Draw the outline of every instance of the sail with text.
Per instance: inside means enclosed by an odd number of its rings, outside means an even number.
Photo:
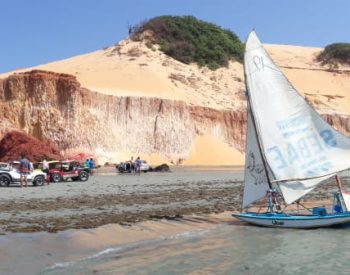
[[[285,202],[289,204],[297,200],[309,192],[320,183],[333,175],[350,167],[350,139],[333,129],[306,101],[296,90],[281,71],[273,62],[259,40],[254,30],[249,36],[246,45],[244,64],[249,105],[248,112],[247,145],[245,175],[245,187],[243,205],[244,206],[262,197],[271,184],[277,184],[282,192]]]

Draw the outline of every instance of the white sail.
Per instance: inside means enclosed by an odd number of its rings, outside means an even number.
[[[347,211],[350,211],[350,194],[342,192],[341,193],[344,203],[345,209],[343,210]]]
[[[254,202],[260,199],[266,195],[267,190],[269,190],[269,186],[266,173],[261,154],[259,148],[258,144],[257,137],[251,116],[250,111],[248,111],[247,125],[246,148],[245,168],[244,183],[244,188],[243,201],[242,206],[245,207]]]
[[[350,139],[336,131],[322,119],[322,118],[298,93],[280,70],[273,62],[261,44],[254,31],[249,36],[246,44],[245,61],[245,72],[249,98],[263,153],[269,167],[272,171],[274,177],[278,182],[286,203],[292,203],[310,191],[322,181],[338,171],[350,168]],[[298,182],[292,179],[299,179]]]

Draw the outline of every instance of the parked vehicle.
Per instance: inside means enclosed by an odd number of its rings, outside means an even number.
[[[88,168],[82,167],[78,161],[49,161],[49,173],[50,181],[52,182],[56,182],[65,181],[69,179],[73,181],[87,181],[89,178],[90,169]]]
[[[116,168],[119,172],[120,173],[130,173],[135,171],[135,164],[130,162],[121,162],[120,164],[116,166]],[[141,160],[141,165],[140,170],[145,173],[149,171],[149,165],[145,160]]]
[[[128,162],[122,162],[118,165],[116,165],[116,169],[120,172],[118,173],[130,173],[135,171],[135,168],[134,163]]]
[[[148,173],[150,166],[149,168],[149,164],[144,160],[141,160],[141,165],[140,169],[141,171],[146,173],[147,171]]]
[[[0,169],[2,168],[6,168],[10,165],[9,164],[4,162],[0,162]]]
[[[2,163],[0,167],[0,186],[9,186],[12,184],[16,184],[20,183],[19,161],[14,161],[6,166]],[[32,171],[30,171],[27,177],[27,181],[32,183],[35,186],[43,186],[46,180],[46,174],[44,173],[39,169],[35,169]]]

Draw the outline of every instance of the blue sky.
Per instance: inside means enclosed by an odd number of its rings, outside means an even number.
[[[350,42],[350,1],[345,0],[175,0],[39,0],[0,0],[0,73],[20,68],[33,66],[93,51],[114,44],[127,36],[127,26],[136,24],[146,19],[161,15],[192,15],[200,19],[214,23],[233,31],[244,41],[249,31],[254,27],[263,43],[286,44],[322,47],[335,42]]]

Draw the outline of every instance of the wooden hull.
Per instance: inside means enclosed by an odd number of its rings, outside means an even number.
[[[328,227],[341,224],[350,223],[350,212],[343,213],[337,214],[328,214],[323,216],[315,215],[300,215],[296,214],[276,213],[264,213],[246,212],[248,213],[233,214],[232,216],[243,221],[256,225],[269,227],[288,228],[302,228],[300,229],[315,228]]]

